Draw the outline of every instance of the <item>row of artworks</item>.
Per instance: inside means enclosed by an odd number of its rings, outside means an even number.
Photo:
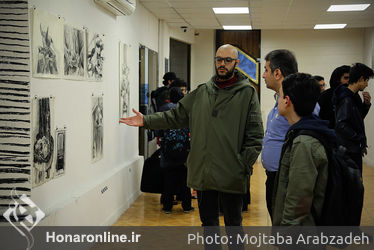
[[[38,9],[32,9],[33,18],[32,31],[33,77],[58,78],[62,78],[78,80],[83,80],[102,81],[103,75],[104,51],[104,35],[91,32],[87,30],[77,28],[65,23],[62,18]]]
[[[66,128],[60,129],[54,127],[54,109],[55,103],[54,98],[48,97],[43,97],[41,98],[34,98],[32,105],[32,138],[31,147],[33,158],[31,182],[33,187],[38,186],[52,179],[60,176],[65,173],[65,158],[66,152],[65,148],[66,144]],[[92,96],[91,100],[92,104],[92,109],[91,113],[92,117],[91,124],[91,162],[93,163],[102,159],[103,157],[103,143],[104,139],[103,118],[103,95],[98,96]]]

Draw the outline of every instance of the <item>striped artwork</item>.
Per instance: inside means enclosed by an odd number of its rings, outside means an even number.
[[[16,188],[17,194],[30,196],[31,189],[30,176],[30,142],[30,78],[29,27],[28,1],[0,0],[0,115],[0,216],[0,222],[4,222],[5,218],[1,215],[8,209],[10,204],[15,204],[16,201],[22,204],[16,197],[11,195],[12,188]],[[18,219],[23,219],[20,215]]]

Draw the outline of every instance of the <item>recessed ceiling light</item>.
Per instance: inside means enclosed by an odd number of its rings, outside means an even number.
[[[223,29],[226,30],[251,30],[252,28],[252,26],[248,25],[238,25],[234,26],[223,26]]]
[[[248,7],[230,7],[226,8],[213,8],[214,13],[217,14],[248,14],[249,12],[249,11]]]
[[[362,11],[369,7],[371,5],[369,4],[351,4],[347,5],[331,5],[328,9],[327,11],[333,12],[336,11]]]
[[[314,27],[314,29],[342,29],[348,24],[316,24]]]

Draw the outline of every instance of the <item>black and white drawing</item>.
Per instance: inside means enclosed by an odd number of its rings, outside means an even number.
[[[63,21],[56,16],[44,11],[37,9],[33,10],[33,38],[32,42],[33,60],[33,74],[35,77],[39,77],[56,78],[61,76],[62,71],[63,49],[62,37],[63,33]]]
[[[98,161],[103,158],[103,104],[103,96],[93,96],[92,99],[92,162],[94,162]]]
[[[65,78],[72,79],[79,79],[83,80],[85,72],[85,57],[86,53],[85,34],[84,30],[75,28],[69,25],[65,24],[64,27],[64,74]]]
[[[54,154],[55,144],[55,136],[54,129],[52,133],[52,129],[54,128],[54,99],[49,97],[45,97],[41,98],[34,98],[33,107],[32,128],[33,126],[32,142],[33,158],[32,177],[32,181],[33,187],[38,186],[52,179],[54,175],[54,167],[53,169],[55,158]]]
[[[66,129],[57,129],[55,139],[56,137],[56,156],[54,178],[64,175],[65,171],[65,149],[66,133]]]
[[[125,44],[120,42],[119,44],[120,48],[119,47],[120,55],[120,66],[119,89],[119,102],[120,106],[119,108],[120,112],[119,116],[121,117],[119,118],[128,117],[130,113],[130,106],[129,108],[130,100],[130,89],[129,72],[130,72],[127,61],[129,47]]]
[[[30,111],[31,107],[30,102],[30,65],[29,26],[28,1],[0,1],[0,8],[2,13],[7,13],[7,15],[0,14],[1,18],[0,39],[1,68],[0,73],[0,197],[0,214],[3,215],[13,201],[11,192],[13,188],[18,192],[28,196],[31,194],[30,175],[31,166],[30,159]],[[21,211],[17,209],[17,222],[23,221],[26,215]],[[5,221],[1,215],[0,224]],[[24,203],[16,198],[19,204]],[[6,222],[8,226],[10,222]]]
[[[96,33],[88,32],[87,30],[87,76],[89,80],[98,81],[102,81],[103,75],[104,53],[104,35],[101,35]]]

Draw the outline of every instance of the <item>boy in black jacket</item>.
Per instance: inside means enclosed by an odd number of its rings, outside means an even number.
[[[374,77],[374,73],[372,69],[361,63],[356,63],[351,67],[348,85],[340,85],[335,91],[333,99],[333,103],[335,107],[336,124],[335,129],[338,139],[338,144],[346,147],[348,155],[354,160],[360,169],[362,174],[362,156],[367,153],[367,142],[363,118],[360,112],[360,103],[358,103],[354,97],[358,91],[363,91],[368,85],[369,79]]]

